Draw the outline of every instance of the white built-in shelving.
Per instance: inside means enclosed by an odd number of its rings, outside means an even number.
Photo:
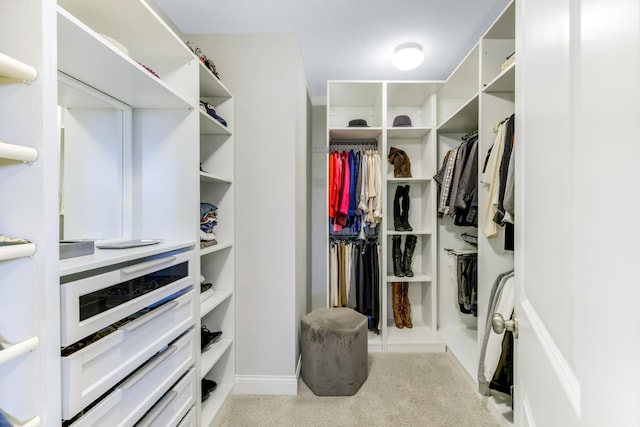
[[[445,351],[444,343],[437,334],[437,284],[435,278],[436,223],[435,214],[435,189],[432,178],[436,171],[436,134],[433,130],[436,124],[436,93],[443,82],[419,81],[329,81],[328,86],[327,121],[328,125],[327,140],[328,147],[342,146],[357,148],[359,143],[373,141],[381,155],[381,163],[383,221],[378,227],[378,241],[381,245],[380,260],[382,273],[380,287],[380,335],[369,332],[369,350],[374,351]],[[397,277],[393,275],[392,248],[392,236],[401,236],[402,248],[407,235],[416,235],[417,241],[412,263],[414,277]],[[391,289],[394,282],[405,282],[409,284],[409,298],[411,305],[413,328],[398,328],[394,325]],[[395,231],[393,222],[394,200],[396,188],[401,185],[410,187],[409,221],[414,231]],[[411,160],[412,177],[394,177],[393,167],[385,161],[390,147],[396,147],[406,152]],[[393,121],[397,115],[408,115],[412,121],[412,127],[393,127]],[[351,119],[366,119],[368,127],[346,127]]]
[[[49,1],[25,0],[0,2],[0,129],[0,197],[3,201],[0,211],[0,235],[23,239],[31,243],[0,246],[0,410],[14,426],[59,425],[59,402],[48,397],[59,394],[58,368],[55,357],[58,329],[57,305],[50,302],[58,300],[57,275],[57,229],[55,197],[57,190],[55,181],[48,173],[57,171],[55,112],[55,36],[43,28],[42,22],[52,22],[55,18],[55,4]]]
[[[454,226],[451,218],[443,218],[438,220],[438,280],[440,287],[439,301],[438,332],[451,352],[473,380],[477,381],[478,367],[482,342],[484,335],[491,288],[497,276],[513,268],[513,253],[503,249],[504,231],[500,230],[497,237],[487,238],[480,228]],[[438,93],[438,161],[440,165],[447,151],[461,144],[463,135],[478,130],[478,179],[482,173],[482,163],[495,139],[494,127],[496,123],[510,116],[515,110],[515,78],[516,62],[504,64],[515,51],[515,1],[510,3],[453,72]],[[457,284],[452,283],[449,264],[451,260],[445,249],[462,250],[474,250],[460,237],[464,233],[478,236],[477,258],[478,304],[477,316],[461,313],[457,306]],[[513,420],[511,410],[503,410],[505,395],[487,399],[490,408],[501,407],[493,413],[501,413],[501,425],[509,425]],[[478,187],[478,223],[483,224],[485,213],[483,207],[487,202],[488,190],[482,185]]]
[[[202,295],[200,306],[200,325],[213,332],[222,331],[222,339],[201,353],[199,360],[199,373],[201,379],[213,380],[217,384],[216,388],[202,404],[199,425],[211,425],[217,418],[223,405],[231,395],[235,379],[235,350],[234,346],[235,326],[235,259],[234,240],[235,236],[234,207],[234,154],[235,150],[233,133],[234,115],[234,102],[232,93],[225,86],[203,63],[199,61],[199,101],[204,101],[214,108],[217,115],[225,120],[226,126],[212,116],[201,110],[199,124],[199,160],[201,169],[199,191],[200,202],[213,204],[218,208],[219,221],[213,231],[217,241],[215,245],[201,248],[199,252],[200,273],[205,277],[205,281],[213,284],[213,289],[206,291],[208,295]]]

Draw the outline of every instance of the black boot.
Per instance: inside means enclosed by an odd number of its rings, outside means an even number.
[[[405,185],[402,200],[402,211],[400,216],[401,218],[401,222],[403,231],[414,231],[408,221],[409,210],[410,204],[410,199],[409,195],[410,185]],[[404,186],[399,186],[400,189]]]
[[[404,277],[404,272],[402,256],[401,243],[401,236],[395,234],[392,238],[392,242],[393,244],[392,249],[393,267],[394,275],[398,277]]]
[[[405,243],[404,256],[402,262],[402,267],[404,276],[409,277],[413,277],[414,275],[411,266],[412,258],[415,248],[417,241],[417,236],[413,235],[407,235]]]
[[[404,192],[404,186],[397,186],[396,189],[394,200],[393,210],[394,226],[395,231],[404,231],[402,221],[401,215],[400,200]]]

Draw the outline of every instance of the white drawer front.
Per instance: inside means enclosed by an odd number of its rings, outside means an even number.
[[[195,361],[196,349],[195,331],[193,329],[173,343],[161,353],[151,359],[137,371],[121,384],[111,393],[71,425],[75,427],[86,427],[90,426],[103,427],[122,427],[134,425],[171,387]]]
[[[195,404],[196,388],[196,377],[195,370],[191,369],[188,374],[184,377],[159,401],[154,406],[145,416],[145,417],[136,424],[136,427],[156,427],[177,426],[191,407]]]
[[[120,381],[195,323],[194,291],[190,291],[174,300],[168,302],[133,321],[124,325],[114,332],[94,343],[68,356],[62,358],[61,372],[62,376],[62,419],[70,419]]]
[[[196,421],[196,410],[194,406],[185,416],[180,422],[177,426],[178,427],[197,427],[198,425]]]
[[[192,251],[185,252],[133,265],[93,276],[62,284],[60,292],[61,300],[61,346],[68,346],[160,300],[193,283],[193,267],[191,262],[193,255]],[[107,309],[82,320],[80,299],[93,293],[121,283],[135,279],[169,267],[175,266],[188,261],[188,272],[187,276],[164,286],[143,294],[136,298],[128,300],[112,308]],[[99,307],[94,310],[100,311]]]

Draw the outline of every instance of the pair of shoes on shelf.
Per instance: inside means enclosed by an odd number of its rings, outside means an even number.
[[[217,383],[215,381],[207,379],[208,378],[203,378],[201,382],[202,396],[202,397],[201,401],[204,402],[217,387]]]
[[[204,282],[206,283],[201,283],[200,288],[202,294],[213,287],[213,284],[209,282]]]
[[[211,345],[220,341],[222,336],[222,332],[220,331],[212,332],[202,325],[201,330],[201,351],[207,351]]]

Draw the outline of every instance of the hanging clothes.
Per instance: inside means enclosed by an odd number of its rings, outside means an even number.
[[[348,151],[335,151],[330,153],[329,160],[329,204],[330,234],[353,235],[358,235],[362,238],[375,233],[376,225],[382,222],[382,190],[381,161],[380,154],[375,150],[366,150],[356,151],[352,149]]]
[[[330,247],[330,296],[329,300],[332,307],[350,307],[368,317],[369,323],[369,329],[375,333],[379,333],[380,309],[380,292],[381,268],[379,260],[380,256],[380,246],[377,240],[347,240],[342,237],[332,241]]]
[[[512,270],[499,275],[496,279],[491,290],[478,370],[479,392],[483,395],[490,395],[491,389],[509,394],[513,383],[513,337],[511,333],[505,330],[501,335],[492,331],[492,320],[494,313],[500,313],[504,319],[511,319],[514,308],[514,272]]]
[[[466,138],[463,143],[446,153],[442,166],[434,178],[438,186],[438,217],[450,216],[454,219],[454,224],[460,226],[477,226],[477,160],[478,138],[477,134]]]
[[[449,266],[451,282],[454,287],[455,303],[457,309],[462,313],[477,316],[477,252],[474,250],[446,250],[449,256]]]
[[[514,209],[514,165],[515,119],[515,115],[512,115],[504,121],[495,125],[496,137],[493,145],[487,154],[481,180],[488,188],[488,198],[484,208],[485,214],[483,229],[487,237],[496,237],[499,226],[504,226],[505,232],[504,250],[514,250],[514,230],[513,226],[515,214]]]

